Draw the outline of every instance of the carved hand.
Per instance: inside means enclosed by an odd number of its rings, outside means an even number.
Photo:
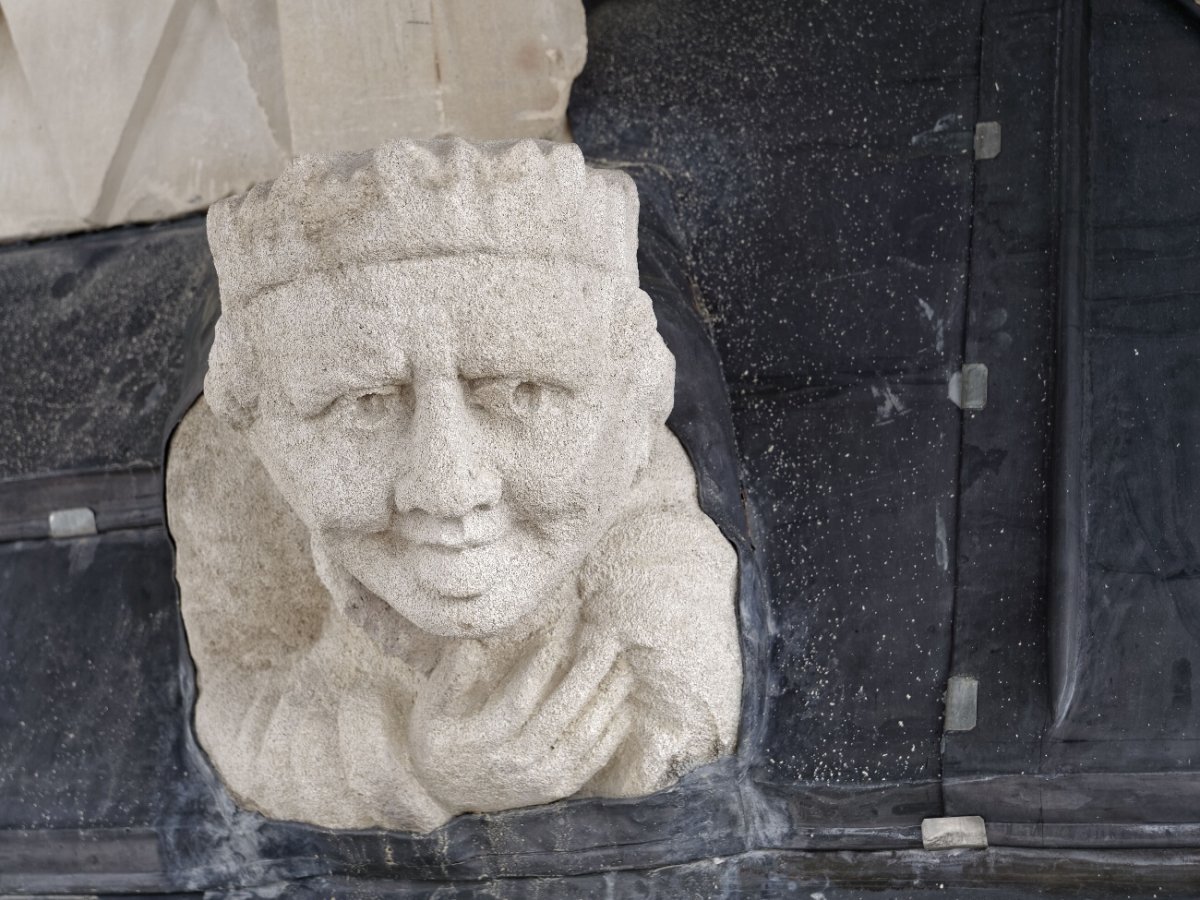
[[[562,648],[545,644],[517,665],[508,677],[492,687],[480,684],[480,673],[486,665],[486,651],[477,641],[462,641],[447,651],[417,696],[409,721],[410,754],[415,772],[430,794],[452,812],[492,811],[553,801],[576,793],[616,753],[630,728],[632,712],[626,701],[633,686],[633,676],[620,656],[620,646],[614,638],[592,629],[585,632],[565,674],[555,686],[556,675],[564,669],[558,658]]]

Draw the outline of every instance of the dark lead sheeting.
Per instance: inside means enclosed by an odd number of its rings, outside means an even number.
[[[1037,144],[1012,158],[1012,140],[1046,142],[1048,132],[1005,133],[1005,153],[981,172],[976,211],[974,286],[968,352],[1012,361],[996,372],[996,402],[1021,411],[1023,429],[997,405],[967,419],[964,432],[964,487],[954,670],[980,677],[978,729],[947,736],[944,781],[948,812],[982,814],[993,823],[1108,823],[1118,844],[1132,840],[1116,823],[1196,823],[1200,806],[1200,714],[1192,703],[1194,672],[1200,671],[1200,469],[1200,183],[1194,176],[1200,136],[1200,96],[1190,75],[1200,71],[1200,22],[1174,3],[1095,0],[1069,20],[1072,46],[1063,51],[1062,109],[1021,99],[1024,116],[1062,114],[1066,138],[1055,191],[1062,216],[1058,230],[1019,231],[1021,218],[1001,193],[983,194],[983,184],[1045,204],[1056,195],[1021,183],[1038,176],[1026,163]],[[1040,258],[1057,266],[1053,293],[1020,276],[1041,268]],[[1020,71],[1044,84],[1035,64],[1049,65],[1049,44]],[[1051,303],[1064,326],[1055,332]],[[1034,365],[1012,365],[1016,353]]]
[[[0,829],[114,829],[130,826],[153,827],[208,814],[212,806],[186,788],[189,764],[184,750],[187,721],[183,711],[178,659],[178,614],[170,601],[172,551],[164,529],[153,527],[71,540],[0,543],[0,750]]]
[[[861,783],[937,778],[942,698],[950,657],[959,411],[947,397],[947,382],[960,363],[970,224],[979,4],[948,4],[932,17],[926,4],[794,4],[616,0],[600,5],[591,18],[588,66],[573,90],[573,136],[592,156],[652,164],[674,186],[699,292],[709,309],[730,388],[748,495],[761,520],[777,634],[772,665],[781,678],[758,777],[773,782]]]
[[[0,479],[78,469],[124,468],[159,464],[162,430],[179,394],[188,319],[216,299],[216,275],[207,251],[203,218],[195,218],[149,228],[140,227],[0,249],[0,385]]]

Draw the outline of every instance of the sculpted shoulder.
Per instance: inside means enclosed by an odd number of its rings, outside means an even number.
[[[584,619],[619,629],[628,646],[664,647],[699,634],[731,633],[736,637],[735,605],[737,569],[737,553],[712,520],[699,507],[693,470],[678,439],[664,427],[656,442],[650,466],[633,493],[638,502],[608,532],[583,564],[579,577]]]
[[[579,573],[583,620],[614,633],[625,647],[640,684],[639,695],[649,718],[657,721],[660,731],[673,734],[677,745],[669,771],[659,775],[664,783],[688,768],[731,750],[736,741],[742,680],[736,608],[738,566],[735,549],[699,507],[691,464],[677,439],[663,427],[637,506],[614,526],[589,557]]]

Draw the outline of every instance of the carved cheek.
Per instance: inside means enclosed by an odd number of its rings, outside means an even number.
[[[604,477],[610,467],[605,457],[614,450],[590,416],[579,416],[554,428],[547,427],[508,448],[505,461],[505,494],[515,506],[543,520],[548,517],[585,515],[596,506],[594,497],[605,490]]]
[[[355,530],[378,531],[389,526],[394,505],[392,488],[399,460],[394,444],[381,435],[372,435],[354,439],[337,441],[337,446],[321,448],[323,462],[322,471],[323,481],[314,492],[314,498],[321,494],[327,495],[327,507],[315,512],[328,526]]]
[[[267,449],[270,455],[268,467],[288,502],[310,527],[330,527],[373,530],[387,526],[390,491],[389,463],[381,443],[356,440],[303,420],[275,429]]]

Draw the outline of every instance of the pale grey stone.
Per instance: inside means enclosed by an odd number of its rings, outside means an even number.
[[[974,135],[974,155],[977,160],[988,160],[996,158],[1001,153],[1001,138],[1002,132],[1000,122],[988,121],[976,123]]]
[[[982,363],[967,363],[952,374],[948,382],[947,393],[949,399],[963,410],[976,411],[985,409],[987,404],[989,371],[987,365]]]
[[[51,538],[65,538],[94,535],[98,532],[95,517],[93,510],[86,507],[71,508],[51,511],[48,516],[48,530]]]
[[[0,240],[164,218],[195,210],[278,174],[293,153],[363,150],[397,137],[566,138],[566,101],[587,52],[584,13],[581,0],[439,0],[357,0],[353,4],[278,0],[92,0],[83,6],[66,0],[0,0],[0,156]]]
[[[674,360],[658,335],[650,299],[637,287],[637,191],[624,173],[587,168],[576,146],[534,141],[484,144],[399,142],[362,155],[299,159],[275,182],[212,208],[208,225],[224,302],[202,401],[174,436],[168,468],[168,518],[179,549],[178,578],[199,684],[197,735],[235,795],[266,814],[329,826],[428,830],[461,812],[505,810],[578,795],[635,796],[652,792],[735,747],[742,667],[735,614],[736,555],[699,506],[694,473],[682,447],[664,424],[673,402]]]
[[[560,138],[566,135],[566,110],[571,84],[582,68],[587,51],[583,3],[574,0],[412,0],[399,5],[383,0],[365,0],[333,6],[319,0],[294,0],[278,7],[284,82],[290,113],[295,153],[362,151],[394,137],[431,138],[455,135],[479,139],[534,137]],[[346,85],[355,85],[353,102],[348,102]]]
[[[2,11],[24,77],[30,87],[40,119],[52,139],[55,159],[68,182],[70,204],[78,217],[87,218],[98,203],[110,165],[135,106],[175,5],[169,2],[147,4],[139,0],[96,0],[85,13],[75,4],[58,0],[3,0]],[[0,138],[0,147],[19,136],[5,133]]]

